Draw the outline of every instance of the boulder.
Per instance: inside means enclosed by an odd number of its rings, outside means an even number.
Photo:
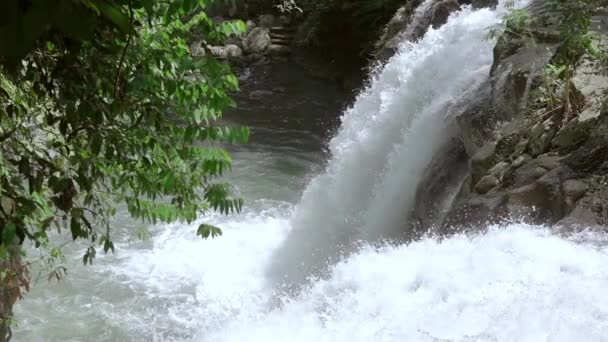
[[[194,57],[203,57],[207,54],[203,45],[204,43],[200,41],[194,41],[190,46],[191,55]]]
[[[549,171],[561,166],[562,157],[553,155],[543,155],[534,160],[530,160],[514,171],[513,176],[513,187],[520,187],[532,183],[544,175]]]
[[[533,158],[527,154],[522,154],[514,160],[511,166],[514,169],[516,169],[520,167],[528,162]]]
[[[232,44],[229,44],[224,47],[225,49],[226,54],[228,58],[232,59],[241,57],[243,54],[243,53],[240,47],[236,45]]]
[[[534,157],[539,155],[545,153],[551,145],[551,142],[557,131],[557,126],[555,120],[550,118],[541,123],[537,124],[531,129],[530,134],[530,138],[529,151],[530,155]]]
[[[563,233],[570,233],[578,231],[581,229],[591,229],[596,228],[605,231],[606,227],[608,224],[608,190],[605,186],[599,188],[594,191],[589,193],[579,200],[577,202],[574,209],[565,217],[555,224]]]
[[[261,27],[256,27],[247,35],[243,43],[243,46],[246,52],[251,53],[261,53],[265,51],[271,44],[271,39],[269,29]]]
[[[507,207],[508,197],[506,193],[502,192],[495,193],[472,197],[468,198],[468,200],[450,211],[443,221],[440,232],[444,234],[450,234],[465,231],[475,231],[485,227],[489,224],[498,223],[509,217]]]
[[[477,184],[490,168],[498,162],[497,157],[495,153],[495,143],[488,143],[476,152],[471,161],[471,166],[472,180],[473,184]]]
[[[480,194],[485,194],[489,192],[489,191],[499,185],[500,181],[499,180],[496,176],[490,174],[483,177],[481,179],[475,186],[475,191],[479,193]]]
[[[431,24],[433,28],[438,28],[447,22],[449,15],[460,8],[460,3],[456,0],[441,0],[434,4],[431,10]]]
[[[246,31],[247,33],[254,29],[257,25],[256,24],[253,20],[247,20],[246,23]]]
[[[209,50],[213,56],[218,57],[216,58],[224,59],[228,58],[228,55],[226,50],[224,46],[211,46],[210,48],[209,46]]]

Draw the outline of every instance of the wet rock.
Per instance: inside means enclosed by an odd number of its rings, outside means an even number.
[[[572,179],[564,182],[562,187],[563,189],[563,193],[564,197],[565,205],[568,211],[570,211],[574,209],[577,202],[587,191],[589,188],[588,184],[580,180]]]
[[[535,166],[525,166],[515,171],[514,176],[514,186],[517,187],[529,184],[535,181],[544,175],[548,170],[539,166],[533,165]]]
[[[562,232],[569,233],[583,229],[596,228],[605,231],[606,227],[608,224],[608,189],[605,187],[601,187],[586,195],[576,203],[575,207],[566,217],[559,221],[556,225]]]
[[[561,166],[561,160],[564,158],[559,156],[546,155],[530,161],[524,164],[516,170],[514,172],[514,179],[513,186],[518,187],[532,183],[544,175],[549,171]]]
[[[506,162],[500,162],[497,164],[489,170],[489,174],[490,174],[496,177],[499,181],[500,182],[502,182],[502,180],[510,171],[511,166],[510,163]]]
[[[495,152],[495,143],[488,143],[477,152],[473,157],[471,161],[472,182],[476,185],[480,180],[487,172],[498,161]]]
[[[433,5],[431,17],[431,23],[434,28],[438,28],[442,25],[446,23],[450,14],[460,8],[460,3],[456,0],[441,0],[434,5]]]
[[[474,231],[484,227],[490,224],[497,223],[509,217],[507,207],[508,197],[506,193],[502,192],[483,195],[469,198],[466,202],[458,206],[449,212],[444,221],[441,228],[441,233],[448,234],[466,231]]]
[[[573,169],[586,174],[591,174],[599,170],[608,158],[608,119],[604,118],[596,124],[591,134],[585,143],[571,154],[564,162]]]
[[[475,191],[480,194],[485,194],[487,193],[494,188],[500,184],[499,180],[496,176],[492,175],[485,175],[475,186]]]
[[[533,158],[527,154],[522,154],[514,160],[512,164],[511,163],[512,168],[516,169],[520,167],[531,160]]]

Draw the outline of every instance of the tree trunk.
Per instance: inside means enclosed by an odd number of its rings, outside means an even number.
[[[17,243],[10,248],[8,259],[0,261],[0,342],[5,342],[10,340],[12,336],[11,327],[14,321],[13,316],[13,307],[16,302],[21,296],[21,289],[28,286],[25,268],[21,263],[20,246]]]

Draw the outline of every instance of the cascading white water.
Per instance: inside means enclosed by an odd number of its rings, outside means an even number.
[[[463,93],[476,86],[488,76],[492,61],[493,42],[488,39],[488,29],[499,22],[505,10],[500,5],[498,10],[485,9],[474,11],[468,6],[451,16],[448,22],[437,30],[431,29],[417,42],[404,41],[398,53],[376,74],[371,83],[344,115],[340,132],[330,143],[332,157],[325,173],[314,179],[305,192],[291,221],[292,229],[286,241],[274,257],[275,264],[271,271],[273,277],[291,287],[303,282],[306,277],[320,274],[328,263],[334,262],[342,254],[348,254],[354,242],[360,240],[373,242],[383,238],[393,238],[405,229],[405,222],[415,196],[415,191],[423,171],[449,135],[448,128],[452,107]],[[425,9],[437,1],[428,0],[420,6]]]
[[[331,144],[332,157],[325,172],[312,181],[296,207],[286,202],[301,188],[295,184],[305,177],[284,165],[315,163],[308,150],[277,150],[284,142],[256,146],[235,156],[235,181],[249,200],[247,210],[240,215],[207,217],[206,221],[223,227],[225,234],[219,239],[202,241],[196,237],[197,224],[154,227],[150,242],[133,242],[126,236],[117,246],[117,255],[99,256],[93,268],[80,267],[82,250],[68,251],[71,272],[62,284],[37,287],[17,307],[15,341],[130,341],[297,342],[506,341],[608,341],[608,235],[590,232],[569,237],[557,236],[545,228],[513,224],[473,236],[457,235],[440,240],[429,238],[407,244],[376,243],[381,237],[395,237],[411,203],[419,176],[445,137],[453,103],[487,75],[493,42],[486,40],[486,29],[499,21],[504,13],[500,6],[498,11],[462,9],[439,30],[431,30],[419,43],[404,43],[399,53],[380,71],[344,117],[342,128]],[[296,295],[276,290],[277,278],[301,287]],[[325,267],[324,278],[302,282]],[[342,252],[348,255],[339,262],[326,264]],[[124,223],[115,229],[118,236],[130,227]],[[363,240],[354,251],[352,241]],[[293,132],[288,132],[285,139],[293,141]]]

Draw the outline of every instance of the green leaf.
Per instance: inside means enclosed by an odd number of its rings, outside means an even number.
[[[197,235],[200,236],[205,239],[208,239],[209,237],[214,238],[222,235],[222,230],[219,228],[215,226],[202,223],[199,227],[197,231]]]

